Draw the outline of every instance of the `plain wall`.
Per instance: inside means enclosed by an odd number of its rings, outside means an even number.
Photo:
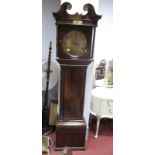
[[[54,18],[52,14],[52,12],[57,12],[59,9],[61,3],[60,0],[43,0],[42,3],[42,59],[47,59],[49,50],[48,47],[49,49],[49,41],[52,41],[52,60],[55,61],[56,57],[56,27]]]
[[[98,13],[103,16],[102,17],[100,21],[99,19],[97,30],[96,33],[95,46],[94,55],[95,63],[95,67],[101,60],[102,59],[112,59],[114,55],[115,52],[116,54],[116,51],[114,51],[113,42],[113,0],[99,0],[98,7]]]

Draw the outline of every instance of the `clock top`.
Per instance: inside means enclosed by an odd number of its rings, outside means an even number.
[[[66,2],[62,4],[59,11],[58,12],[54,12],[53,15],[56,19],[56,24],[66,24],[73,25],[90,26],[97,26],[97,24],[98,20],[102,17],[101,15],[97,15],[93,6],[90,4],[89,3],[84,5],[83,10],[88,12],[86,13],[88,14],[83,15],[78,13],[73,14],[69,14],[68,15],[67,10],[69,10],[73,7],[72,6],[69,2]]]

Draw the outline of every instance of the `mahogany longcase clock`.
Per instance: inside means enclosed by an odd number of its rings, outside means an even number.
[[[67,8],[68,10],[72,7],[70,3],[67,2],[62,4],[59,11],[53,14],[56,20],[57,32],[57,60],[60,65],[60,99],[59,114],[58,119],[56,125],[56,145],[55,149],[59,150],[66,146],[70,147],[72,149],[85,149],[85,141],[86,125],[85,121],[83,117],[84,101],[85,91],[85,86],[87,66],[93,61],[93,55],[95,34],[95,30],[97,25],[97,23],[101,16],[96,14],[93,5],[89,4],[84,5],[84,11],[88,12],[84,15],[77,13],[71,15],[67,13]]]

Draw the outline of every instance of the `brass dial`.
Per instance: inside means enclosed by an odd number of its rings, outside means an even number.
[[[62,47],[64,51],[68,54],[72,56],[76,56],[75,57],[83,55],[86,51],[87,45],[87,39],[86,37],[82,32],[78,31],[74,30],[76,31],[71,31],[66,34],[63,38],[62,43]]]

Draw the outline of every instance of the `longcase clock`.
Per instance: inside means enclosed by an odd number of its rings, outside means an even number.
[[[85,149],[85,141],[86,125],[85,121],[83,117],[84,101],[85,91],[86,73],[88,65],[93,61],[93,55],[95,35],[95,31],[97,23],[101,16],[96,14],[93,5],[89,4],[84,5],[84,10],[88,12],[84,15],[77,13],[71,15],[66,12],[72,7],[70,3],[67,2],[62,4],[59,11],[53,14],[54,18],[55,16],[57,31],[57,60],[60,65],[60,99],[59,114],[58,119],[56,125],[56,150],[61,150],[64,146],[68,146],[72,149]]]

